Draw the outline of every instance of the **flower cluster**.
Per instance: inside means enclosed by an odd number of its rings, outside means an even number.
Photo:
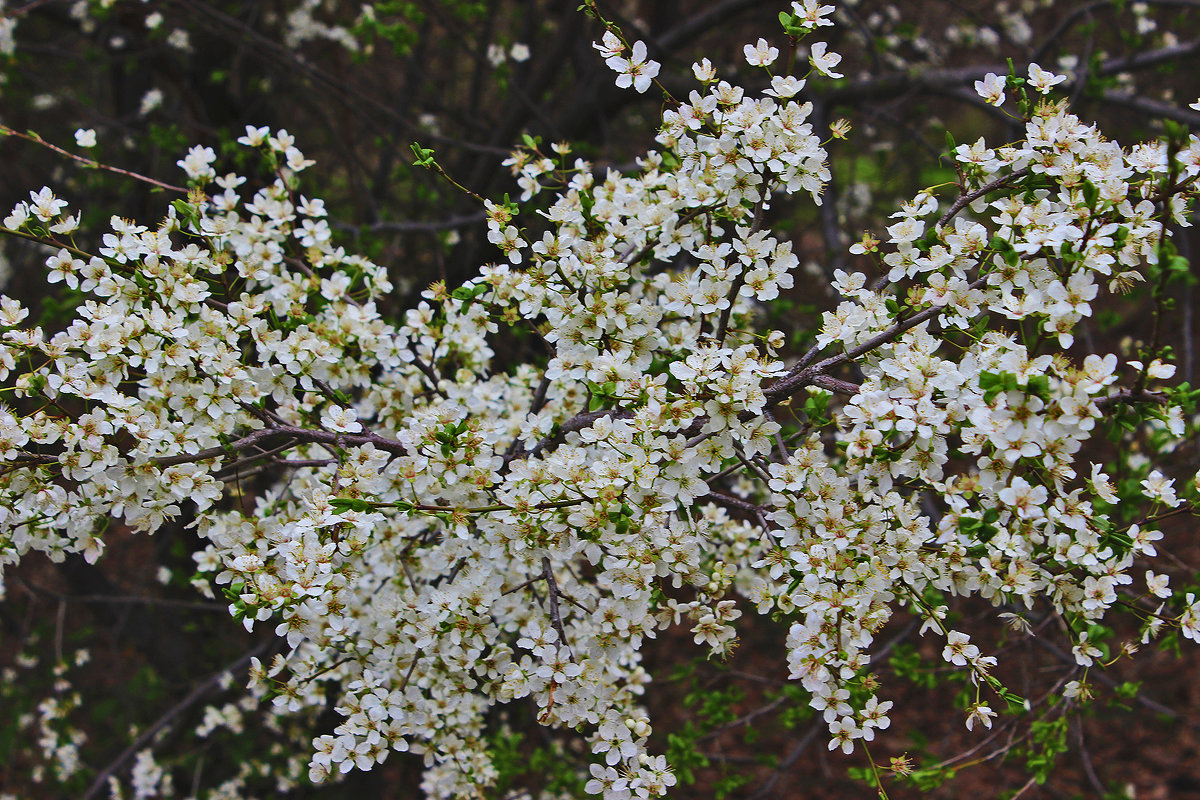
[[[1189,137],[1123,149],[1052,101],[1034,108],[1022,141],[992,149],[982,140],[954,151],[963,176],[958,198],[921,192],[896,213],[883,241],[866,240],[853,251],[877,258],[882,281],[839,270],[833,286],[843,297],[798,360],[782,350],[782,333],[760,330],[759,309],[795,287],[794,246],[764,223],[773,199],[792,193],[820,204],[830,171],[811,103],[798,98],[810,75],[777,75],[757,94],[720,77],[707,60],[692,67],[700,86],[664,112],[654,149],[628,175],[527,151],[510,159],[532,208],[488,203],[488,234],[504,258],[453,291],[437,283],[398,321],[383,317],[376,302],[392,289],[384,268],[337,245],[322,200],[300,194],[300,173],[311,165],[286,131],[250,127],[239,141],[274,171],[262,189],[218,167],[214,149],[196,145],[178,163],[193,189],[153,228],[117,217],[91,250],[69,238],[80,218],[47,187],[33,192],[2,221],[5,232],[51,245],[47,279],[83,293],[73,321],[53,333],[33,324],[19,302],[0,297],[0,566],[34,552],[100,558],[113,519],[141,532],[191,513],[206,547],[195,555],[199,591],[223,594],[240,625],[272,627],[287,651],[253,666],[251,689],[283,714],[323,708],[329,686],[337,692],[337,729],[314,740],[308,776],[316,782],[382,762],[393,751],[423,754],[430,797],[479,796],[497,776],[485,742],[488,709],[526,697],[544,726],[581,731],[590,746],[587,791],[614,799],[663,795],[676,780],[663,756],[650,753],[653,725],[640,701],[651,678],[640,662],[643,642],[680,625],[711,655],[732,652],[739,619],[752,610],[788,620],[787,665],[829,727],[829,746],[849,752],[889,726],[890,705],[867,679],[876,635],[902,609],[944,640],[943,658],[1007,701],[1012,696],[992,674],[996,660],[948,623],[941,597],[973,594],[1004,608],[1049,607],[1069,621],[1080,666],[1097,658],[1086,629],[1110,610],[1159,535],[1153,512],[1183,503],[1171,479],[1148,467],[1117,494],[1105,467],[1087,461],[1109,410],[1128,407],[1178,438],[1185,420],[1167,395],[1149,386],[1174,374],[1157,344],[1136,360],[1069,352],[1097,297],[1167,268],[1170,226],[1183,226],[1200,162],[1200,139]],[[599,48],[622,86],[646,92],[660,66],[607,31]],[[1191,638],[1200,637],[1200,600],[1176,601],[1165,577],[1146,574],[1160,611]],[[502,327],[533,336],[547,355],[531,364],[505,364],[493,348]],[[818,41],[808,49],[812,72],[837,79],[840,56]],[[147,751],[134,769],[137,791],[151,792],[166,779]],[[242,725],[240,705],[206,712],[201,733]],[[1108,514],[1118,502],[1139,502],[1148,512],[1140,524],[1120,525]],[[779,52],[764,39],[744,49],[749,64],[771,69]],[[829,24],[827,5],[792,4],[810,31]],[[260,494],[240,496],[241,480],[263,472],[278,479]],[[965,721],[989,726],[996,712],[979,700]],[[1030,67],[1031,85],[1051,92],[1056,76]],[[1004,89],[988,78],[980,90],[1001,103]]]

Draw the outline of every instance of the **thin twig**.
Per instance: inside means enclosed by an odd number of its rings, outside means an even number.
[[[787,463],[790,459],[789,451],[782,436],[782,426],[774,433],[776,447],[779,451],[779,457],[780,463]],[[764,408],[763,412],[766,419],[770,422],[778,424],[770,410]]]
[[[1139,691],[1134,695],[1133,699],[1145,708],[1173,719],[1181,719],[1193,728],[1200,728],[1200,723],[1192,719],[1185,717],[1178,712],[1144,695]],[[1076,665],[1074,657],[1050,642],[1044,637],[1035,637],[1030,639],[1065,664]],[[1111,689],[1115,689],[1120,683],[1104,673],[1097,671],[1093,671],[1088,675]]]
[[[163,182],[135,172],[104,164],[96,160],[78,155],[46,141],[39,136],[19,132],[5,125],[0,124],[0,133],[7,134],[44,147],[84,165],[89,168],[98,169],[127,177],[166,190],[184,194],[189,193],[187,188]]]
[[[39,593],[60,601],[59,612],[60,616],[68,603],[140,604],[150,606],[157,606],[181,608],[196,610],[227,612],[227,606],[222,604],[180,600],[156,597],[131,595],[121,596],[97,595],[74,595],[61,593],[33,583],[17,576],[16,581],[30,593]]]
[[[224,675],[240,670],[254,658],[268,649],[273,641],[267,641],[258,645],[227,666],[209,676],[161,716],[102,770],[98,774],[83,797],[83,800],[93,800],[107,784],[108,778],[123,767],[125,763],[152,741],[157,734],[177,717],[187,710],[222,681]]]
[[[544,574],[529,579],[518,585],[502,591],[501,596],[507,595],[518,591],[545,579]]]
[[[366,227],[372,232],[434,232],[458,228],[470,227],[485,221],[488,217],[483,213],[473,213],[434,221],[386,221],[376,222]],[[347,230],[359,230],[357,226],[345,225]]]
[[[804,751],[812,742],[821,730],[825,728],[823,720],[818,720],[803,735],[765,783],[757,790],[749,796],[748,800],[764,800],[771,795],[776,785]]]
[[[1161,405],[1169,403],[1169,397],[1162,392],[1132,389],[1120,389],[1110,394],[1096,399],[1095,403],[1101,412],[1118,404],[1143,402]]]
[[[1078,749],[1085,773],[1098,798],[1102,799],[1108,795],[1098,775],[1086,745],[1082,723],[1079,718],[1075,717],[1071,720],[1075,731]]]
[[[749,712],[740,717],[713,730],[695,740],[698,743],[710,740],[726,732],[750,723],[757,718],[773,711],[788,700],[788,696],[782,693],[767,704]]]
[[[728,508],[743,511],[757,516],[773,509],[772,507],[758,505],[734,496],[713,490],[710,490],[708,494],[702,497],[696,497],[697,501],[707,500],[717,505],[724,506]]]

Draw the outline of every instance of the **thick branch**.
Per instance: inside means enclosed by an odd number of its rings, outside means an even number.
[[[1011,181],[1024,175],[1028,172],[1027,168],[1022,168],[992,181],[970,192],[961,195],[944,215],[938,221],[937,228],[942,228],[965,207],[979,198],[1006,185]]]
[[[193,453],[183,453],[176,455],[152,457],[148,461],[158,467],[167,467],[216,459],[235,454],[268,440],[284,437],[289,437],[291,441],[266,452],[246,456],[231,466],[271,456],[299,444],[314,443],[338,447],[370,444],[382,450],[399,455],[407,454],[405,446],[399,442],[372,432],[358,433],[342,433],[304,428],[288,425],[278,425],[256,430],[225,446],[212,447]],[[58,463],[61,459],[58,455],[22,453],[15,458],[0,463],[18,465],[27,463],[50,464]]]
[[[811,366],[800,369],[795,369],[763,391],[769,403],[777,404],[807,386],[817,384],[818,378],[828,384],[836,380],[827,375],[829,370],[848,362],[892,340],[902,333],[923,323],[939,315],[946,307],[934,306],[894,324],[884,331],[867,341],[851,349],[825,359]],[[969,289],[976,289],[984,285],[985,279],[980,277],[969,285]],[[844,390],[849,390],[852,384],[845,383]]]
[[[529,452],[528,457],[537,457],[546,450],[556,446],[565,440],[565,434],[572,432],[579,431],[589,428],[599,420],[607,417],[622,418],[630,418],[634,415],[627,410],[618,408],[579,413],[560,426],[558,432],[544,438]],[[511,461],[523,457],[515,453]]]
[[[382,450],[401,455],[406,454],[407,450],[401,443],[371,432],[352,434],[309,429],[286,425],[258,430],[230,444],[229,448],[219,447],[210,448],[194,454],[161,457],[153,459],[155,465],[162,467],[211,459],[228,454],[230,449],[237,451],[264,439],[290,435],[295,440],[294,444],[307,443],[316,443],[334,446],[358,446],[370,443]]]
[[[916,74],[898,73],[853,81],[830,92],[823,96],[832,104],[853,104],[863,100],[896,96],[902,92],[921,91],[941,91],[952,87],[969,86],[989,73],[1004,75],[1009,71],[1008,64],[992,64],[943,69],[930,69]],[[1200,52],[1200,39],[1132,55],[1127,58],[1111,59],[1099,65],[1094,75],[1103,76],[1149,69],[1165,63],[1184,61]],[[1024,73],[1031,61],[1014,63],[1018,73]],[[1070,80],[1058,87],[1067,92],[1076,84]]]
[[[1120,389],[1109,395],[1098,398],[1095,402],[1098,408],[1103,411],[1119,404],[1144,402],[1162,405],[1169,403],[1169,398],[1164,392],[1130,389]]]

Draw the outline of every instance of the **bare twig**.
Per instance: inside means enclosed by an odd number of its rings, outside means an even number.
[[[1170,119],[1191,126],[1200,126],[1200,113],[1185,107],[1181,107],[1135,93],[1111,91],[1102,92],[1101,98],[1107,103],[1132,109],[1150,117]]]
[[[502,596],[514,593],[531,585],[545,579],[544,574],[540,574],[517,585],[501,592]]]
[[[708,741],[726,732],[747,724],[759,717],[770,713],[788,700],[787,695],[781,694],[765,705],[751,711],[742,716],[711,731],[697,739],[696,743]]]
[[[710,490],[708,494],[702,497],[698,497],[697,500],[707,500],[717,505],[723,506],[728,508],[745,512],[756,516],[771,508],[752,503],[737,497],[713,490]]]
[[[1132,697],[1136,702],[1149,710],[1173,719],[1181,719],[1194,729],[1200,728],[1200,723],[1193,719],[1185,717],[1178,712],[1146,696],[1139,691]],[[1063,664],[1072,665],[1076,664],[1074,657],[1041,636],[1030,639],[1053,655]],[[1118,682],[1103,672],[1093,671],[1088,675],[1112,690],[1118,686]]]
[[[131,595],[118,596],[102,595],[74,595],[61,593],[23,579],[14,575],[16,581],[28,591],[48,596],[59,601],[59,615],[63,613],[68,603],[140,604],[150,606],[157,606],[181,608],[196,610],[227,612],[227,606],[219,603],[179,600],[167,598]]]
[[[160,731],[196,703],[221,682],[224,675],[240,670],[254,658],[267,650],[273,641],[267,641],[256,646],[222,669],[212,674],[162,715],[103,769],[99,772],[82,799],[93,800],[105,787],[109,777],[122,768],[127,761],[149,744]]]
[[[46,141],[39,136],[19,132],[5,125],[0,124],[0,132],[39,145],[77,162],[89,168],[98,169],[120,175],[166,190],[184,194],[189,193],[187,188],[163,182],[138,173],[105,164],[96,160],[78,155]]]
[[[366,228],[373,232],[433,232],[473,226],[486,220],[486,214],[480,213],[473,213],[446,218],[442,220],[426,221],[382,221],[371,224]],[[335,227],[344,227],[349,230],[358,230],[358,226],[344,225],[339,225]]]
[[[748,800],[764,800],[772,795],[775,787],[799,757],[825,727],[823,720],[817,720],[796,743],[788,754],[764,784],[748,797]]]
[[[277,427],[261,429],[253,432],[230,444],[228,449],[221,447],[208,448],[195,454],[185,454],[155,458],[152,463],[161,467],[212,459],[228,454],[229,450],[238,451],[261,440],[284,436],[290,436],[297,443],[311,443],[338,446],[359,446],[370,443],[382,450],[402,455],[407,454],[407,448],[399,442],[371,432],[350,434],[316,430],[287,425],[282,425]]]
[[[1092,759],[1086,745],[1083,727],[1080,720],[1077,716],[1072,721],[1080,757],[1087,778],[1098,798],[1103,798],[1107,796],[1107,792],[1095,769]]]
[[[1163,392],[1122,388],[1104,397],[1097,398],[1095,402],[1098,408],[1103,411],[1117,405],[1127,403],[1137,403],[1142,402],[1163,405],[1169,403],[1169,397]]]
[[[776,447],[779,451],[779,459],[781,463],[787,463],[790,459],[789,452],[781,432],[782,428],[778,429],[774,435]],[[764,415],[768,421],[778,424],[770,410],[764,408]]]

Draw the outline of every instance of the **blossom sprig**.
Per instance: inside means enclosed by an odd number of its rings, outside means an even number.
[[[100,169],[163,189],[186,194],[187,188],[172,184],[118,167],[106,164],[97,160],[78,155],[47,141],[40,135],[18,131],[0,123],[0,135],[12,136],[45,148],[90,168]]]

